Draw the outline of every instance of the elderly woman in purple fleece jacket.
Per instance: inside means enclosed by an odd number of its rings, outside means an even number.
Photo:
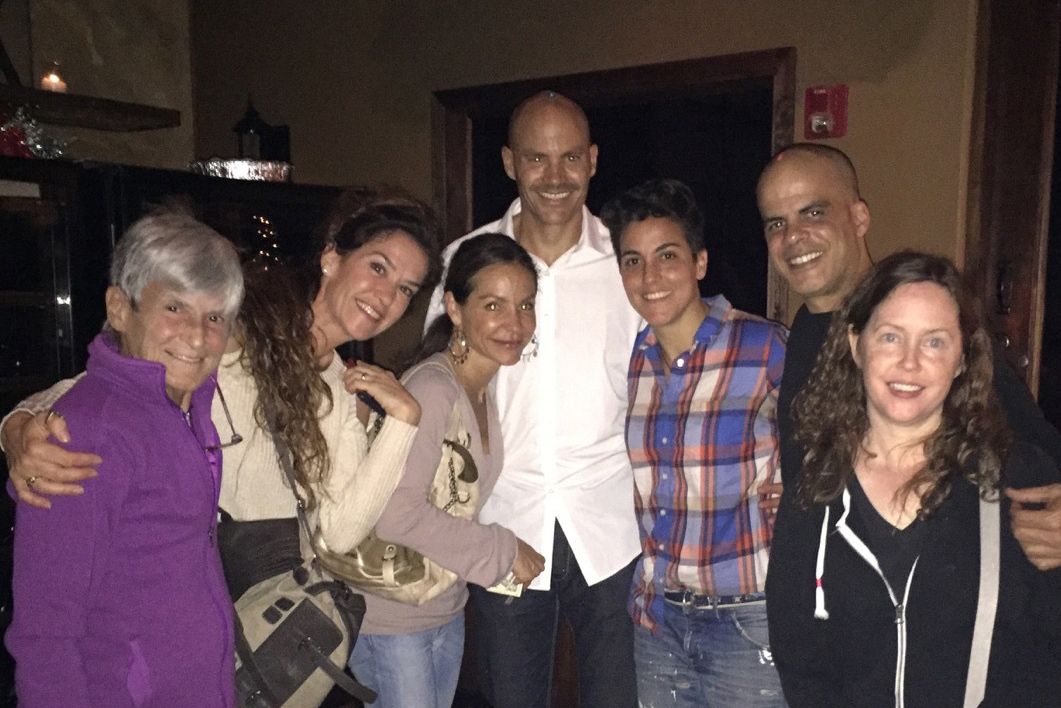
[[[225,586],[214,535],[220,472],[220,446],[210,415],[217,367],[243,296],[243,281],[236,251],[222,236],[187,216],[160,212],[134,223],[115,247],[106,299],[107,325],[90,346],[87,374],[54,405],[80,446],[103,458],[98,477],[84,486],[84,495],[55,497],[56,514],[24,504],[18,506],[14,550],[14,619],[5,641],[16,662],[16,686],[21,706],[166,706],[228,707],[234,705],[232,604]]]

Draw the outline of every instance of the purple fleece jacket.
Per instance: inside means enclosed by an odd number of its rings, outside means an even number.
[[[17,510],[14,552],[14,618],[5,640],[16,661],[16,685],[20,706],[75,707],[178,706],[225,707],[234,706],[233,616],[215,541],[216,510],[220,478],[220,451],[210,412],[215,383],[212,377],[192,394],[191,427],[166,393],[163,365],[125,357],[116,351],[108,335],[100,335],[90,344],[87,374],[54,407],[67,421],[75,448],[100,454],[99,476],[86,482],[83,496],[52,497],[53,509],[43,510],[20,504]]]

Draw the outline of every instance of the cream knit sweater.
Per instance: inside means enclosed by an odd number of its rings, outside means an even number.
[[[323,482],[315,488],[317,504],[310,516],[315,517],[328,548],[336,552],[346,552],[358,544],[374,526],[402,475],[416,428],[389,416],[369,452],[365,429],[356,416],[355,398],[346,391],[342,381],[343,364],[336,355],[321,376],[332,391],[332,408],[318,419],[328,447],[332,466]],[[280,465],[269,433],[256,425],[253,412],[257,391],[254,380],[239,363],[239,352],[224,355],[218,371],[218,380],[227,402],[236,431],[244,437],[244,442],[224,449],[220,506],[239,521],[295,516],[295,501]],[[230,435],[219,398],[214,396],[212,418],[224,442]]]

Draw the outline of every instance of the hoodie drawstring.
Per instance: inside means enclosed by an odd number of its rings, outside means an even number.
[[[829,614],[825,607],[825,601],[823,581],[825,553],[830,515],[830,507],[826,506],[820,534],[820,538],[816,561],[815,572],[815,603],[814,618],[822,620],[829,620]]]

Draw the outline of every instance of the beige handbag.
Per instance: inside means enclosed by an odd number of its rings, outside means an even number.
[[[410,605],[420,605],[436,597],[453,585],[459,579],[456,574],[409,548],[378,537],[374,531],[351,552],[340,554],[328,551],[318,530],[314,540],[322,566],[332,575],[361,591]],[[478,472],[469,450],[470,436],[463,422],[458,400],[451,413],[442,447],[442,453],[428,498],[432,505],[458,518],[472,519],[478,507],[479,499]],[[420,366],[444,366],[435,362],[425,362]],[[378,417],[369,424],[379,422]]]

